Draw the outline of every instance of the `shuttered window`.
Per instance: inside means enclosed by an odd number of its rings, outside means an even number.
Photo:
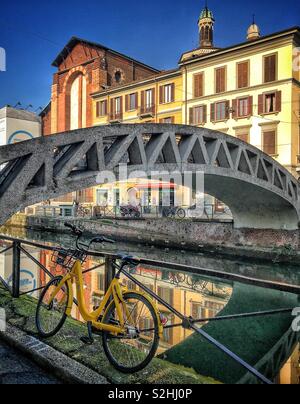
[[[243,141],[249,143],[249,133],[247,132],[243,133],[238,133],[236,136],[238,139]]]
[[[216,83],[215,84],[215,89],[216,93],[221,93],[226,91],[226,67],[224,67],[216,69],[215,78]]]
[[[102,117],[107,115],[107,102],[106,100],[104,101],[100,101],[96,103],[96,116],[98,117]]]
[[[133,111],[137,109],[138,107],[138,93],[131,93],[133,94],[126,95],[125,100],[125,110],[128,111]]]
[[[175,84],[173,83],[171,84],[165,85],[160,87],[160,92],[159,96],[160,100],[159,99],[160,104],[170,103],[175,101]]]
[[[196,98],[204,96],[204,73],[194,74],[194,81],[193,85],[194,93],[194,98]]]
[[[277,54],[272,54],[274,55],[271,55],[264,57],[264,81],[265,83],[272,82],[277,80]]]
[[[282,108],[282,92],[280,91],[275,91],[277,92],[268,93],[259,95],[258,102],[258,111],[259,115],[266,114],[278,113],[281,112]]]
[[[276,130],[269,130],[271,131],[267,131],[263,132],[263,151],[268,154],[271,155],[275,155],[276,153]]]
[[[211,118],[212,122],[217,121],[223,121],[229,119],[229,113],[230,105],[229,101],[221,101],[223,102],[218,102],[214,104],[211,105]]]
[[[249,85],[249,62],[247,61],[245,62],[239,63],[237,66],[237,75],[238,81],[237,85],[239,89],[248,87]]]
[[[158,296],[168,303],[168,304],[173,305],[174,297],[174,291],[171,289],[170,288],[158,287]]]
[[[206,123],[207,121],[207,106],[206,105],[202,105],[190,109],[190,124],[195,125],[202,125]]]

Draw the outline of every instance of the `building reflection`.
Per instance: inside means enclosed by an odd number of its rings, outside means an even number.
[[[225,282],[202,277],[194,274],[182,273],[150,267],[140,267],[129,272],[145,286],[151,290],[185,316],[200,319],[214,318],[224,309],[231,297],[233,290],[231,284]],[[105,272],[102,259],[89,258],[83,265],[84,270],[100,266],[102,266],[84,275],[84,295],[87,308],[91,311],[100,305],[105,293]],[[21,258],[21,277],[20,281],[21,291],[35,298],[39,297],[39,291],[31,290],[43,287],[51,278],[36,264],[22,253]],[[299,345],[295,351],[282,369],[278,378],[278,384],[300,384]],[[158,353],[160,354],[183,341],[191,335],[192,331],[186,330],[181,327],[166,328],[161,340]],[[41,262],[53,276],[64,275],[65,271],[52,261],[52,252],[26,247],[26,249],[36,260]],[[12,281],[12,251],[8,251],[0,255],[0,275],[11,287]],[[181,321],[163,306],[159,305],[159,310],[168,321],[167,325],[174,325]],[[122,285],[130,290],[139,291],[139,287],[123,275],[121,279]],[[72,313],[73,318],[82,321],[78,308],[74,305]],[[1,250],[10,245],[6,242],[0,241]],[[202,322],[200,326],[206,323]]]

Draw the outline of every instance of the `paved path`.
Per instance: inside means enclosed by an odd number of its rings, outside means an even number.
[[[0,339],[0,385],[3,384],[59,384],[60,382],[55,378],[49,375],[35,364],[19,353],[9,347],[4,343]]]

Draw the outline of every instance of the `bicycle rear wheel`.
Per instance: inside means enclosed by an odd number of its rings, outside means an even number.
[[[58,286],[62,279],[62,277],[56,277],[51,280],[45,288],[42,293],[39,300],[36,313],[36,326],[38,330],[39,335],[44,338],[48,338],[53,336],[57,334],[63,326],[67,317],[66,313],[68,305],[69,297],[69,288],[67,283],[60,289],[50,304],[50,298],[54,290]]]
[[[181,208],[177,210],[177,215],[180,219],[184,219],[186,217],[186,213],[184,209]]]
[[[106,356],[112,365],[118,370],[124,373],[135,373],[145,368],[151,361],[157,352],[159,341],[159,331],[157,315],[151,303],[144,297],[135,293],[126,293],[124,296],[125,304],[128,310],[128,313],[123,307],[123,314],[125,322],[126,334],[121,336],[114,336],[108,332],[103,332],[103,345]],[[110,305],[106,314],[103,320],[104,324],[120,324],[117,313],[114,300]]]

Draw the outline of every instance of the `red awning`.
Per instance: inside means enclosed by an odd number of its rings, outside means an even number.
[[[177,187],[177,185],[173,183],[167,183],[159,182],[157,183],[146,183],[136,184],[135,187],[137,189],[157,189],[155,190],[164,189],[176,189]]]

